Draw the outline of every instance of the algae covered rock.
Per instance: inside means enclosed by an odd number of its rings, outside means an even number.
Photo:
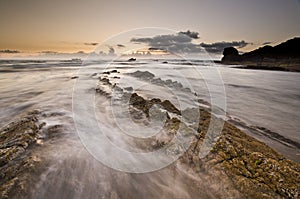
[[[207,132],[208,126],[212,116],[206,111],[201,110],[198,131],[195,141],[181,159],[182,162],[191,166],[194,171],[204,171],[212,176],[212,180],[216,182],[222,179],[227,179],[227,181],[232,183],[230,189],[235,189],[240,193],[242,198],[300,198],[300,165],[287,159],[283,156],[265,144],[248,135],[236,127],[226,122],[218,140],[212,147],[209,154],[204,159],[200,159],[198,155],[202,143]]]
[[[12,191],[18,189],[17,193],[14,193],[15,195],[22,194],[22,190],[24,189],[23,180],[26,179],[26,171],[28,171],[34,166],[35,162],[40,161],[36,158],[30,157],[27,153],[30,147],[35,144],[41,133],[40,129],[45,125],[43,123],[39,125],[37,117],[37,111],[33,111],[23,118],[9,124],[0,130],[0,194],[0,198],[9,198]]]

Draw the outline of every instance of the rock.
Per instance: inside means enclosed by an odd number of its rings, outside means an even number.
[[[94,73],[90,76],[92,77],[97,76],[97,73]]]
[[[64,129],[63,125],[59,124],[55,124],[55,125],[48,126],[47,129],[47,134],[48,138],[52,138],[54,137],[61,136],[62,133]]]
[[[168,79],[164,82],[169,86],[171,86],[173,82],[172,81],[171,79]]]
[[[166,147],[166,153],[171,156],[175,156],[183,151],[184,153],[175,164],[182,165],[186,168],[185,172],[214,190],[220,192],[220,198],[299,198],[300,194],[300,165],[287,159],[263,143],[251,137],[231,124],[210,114],[210,109],[205,107],[196,108],[192,109],[180,110],[168,100],[162,100],[158,98],[146,99],[136,93],[122,92],[122,99],[126,104],[129,103],[129,109],[132,120],[138,124],[147,126],[152,122],[161,121],[163,128],[156,134],[148,138],[137,144],[140,149],[151,151]],[[148,72],[136,71],[130,75],[143,79],[149,80],[154,83],[160,81],[154,78],[154,74]],[[182,138],[187,137],[193,139],[190,145],[181,147],[173,144],[172,140],[175,138]],[[208,143],[207,145],[209,154],[203,158],[199,158],[199,153],[204,140]],[[219,135],[207,135],[208,129],[214,132],[216,126],[225,123]],[[237,55],[237,52],[228,50],[225,55]],[[161,81],[165,84],[177,84],[171,80],[165,81]],[[199,99],[198,102],[210,106],[208,102]],[[192,96],[190,89],[182,88],[184,90],[189,91]],[[129,91],[131,87],[124,89]]]
[[[43,123],[39,124],[39,129],[42,129],[46,124],[46,122],[41,122]]]
[[[224,49],[223,54],[222,62],[224,63],[225,62],[234,61],[238,61],[240,60],[240,56],[239,55],[238,50],[233,47],[228,47]]]
[[[228,47],[226,48],[225,48],[223,52],[223,56],[230,56],[228,55],[234,56],[238,56],[239,54],[237,49],[233,47]]]
[[[182,87],[183,89],[183,85],[180,83],[176,81],[174,82],[173,83],[173,87],[181,89]]]
[[[118,71],[116,70],[113,70],[109,72],[113,73],[118,73]]]
[[[130,62],[136,61],[136,58],[131,58],[127,60]]]
[[[161,101],[160,99],[154,98],[150,100],[146,100],[142,97],[135,93],[133,93],[130,98],[129,104],[141,110],[145,113],[148,118],[149,116],[149,109],[155,104],[159,105],[164,109],[172,113],[180,115],[182,113],[168,100],[166,100],[162,102]]]
[[[0,198],[10,198],[11,194],[22,193],[22,183],[27,179],[23,176],[36,162],[28,156],[29,146],[31,149],[33,145],[35,145],[36,141],[41,134],[40,129],[46,124],[44,123],[38,124],[37,116],[38,112],[34,111],[31,112],[23,118],[9,124],[0,130],[0,168],[1,172],[0,177]]]
[[[212,176],[211,181],[217,182],[226,179],[230,190],[236,189],[241,195],[242,198],[298,198],[300,195],[300,165],[284,158],[284,157],[263,143],[249,136],[229,123],[225,122],[221,134],[217,141],[213,144],[209,154],[202,160],[199,166],[199,159],[198,155],[210,122],[212,116],[205,110],[200,110],[200,117],[199,121],[198,134],[195,139],[196,146],[192,144],[184,155],[180,160],[186,164],[190,165],[194,171],[202,170],[208,173],[212,172]],[[225,173],[218,172],[223,170]],[[217,171],[218,176],[214,175]],[[230,185],[231,180],[233,184]]]
[[[162,78],[155,78],[157,79],[153,79],[150,81],[154,84],[160,85],[164,85],[164,81],[162,80],[160,79]]]
[[[122,88],[118,86],[114,86],[113,91],[116,92],[123,92],[123,89]]]
[[[138,78],[146,80],[150,80],[154,78],[155,76],[155,75],[147,71],[139,71],[139,70],[133,73],[130,73],[130,75]]]
[[[172,113],[174,113],[180,115],[181,115],[180,109],[179,111],[169,100],[166,100],[160,103],[161,107],[162,106],[168,111]]]
[[[124,90],[131,92],[133,91],[133,87],[125,87]]]
[[[133,93],[130,98],[129,104],[139,109],[144,111],[147,115],[147,111],[146,108],[147,110],[146,104],[147,106],[147,101],[142,97],[138,95],[135,93]]]
[[[99,80],[105,85],[112,85],[109,80],[108,78],[103,78]]]

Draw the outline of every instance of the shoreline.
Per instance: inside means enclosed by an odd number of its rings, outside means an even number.
[[[220,60],[214,60],[214,63],[219,64],[227,65],[231,67],[232,68],[242,69],[257,70],[261,70],[276,71],[293,72],[300,72],[300,70],[298,66],[294,67],[286,67],[278,65],[275,64],[277,63],[270,63],[263,65],[258,64],[256,63],[238,62],[223,62]]]

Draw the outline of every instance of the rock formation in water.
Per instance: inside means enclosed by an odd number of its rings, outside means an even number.
[[[34,157],[29,155],[29,149],[38,142],[42,135],[41,130],[45,123],[38,124],[37,111],[35,111],[28,114],[28,115],[21,119],[11,123],[5,127],[0,130],[0,194],[0,198],[9,198],[11,195],[13,190],[17,190],[17,193],[14,193],[14,195],[22,195],[28,185],[24,183],[24,182],[30,173],[34,172],[36,164],[40,161]]]
[[[250,52],[239,55],[238,50],[233,47],[229,47],[224,49],[223,53],[223,57],[220,63],[226,64],[230,64],[247,65],[247,68],[258,69],[280,70],[295,71],[300,71],[300,37],[296,37],[273,47],[268,45],[257,49]]]
[[[214,193],[213,198],[300,198],[300,165],[287,159],[265,144],[253,138],[231,124],[211,114],[209,106],[190,109],[179,110],[169,99],[147,98],[140,95],[131,87],[122,88],[113,81],[119,80],[114,78],[115,74],[103,73],[99,78],[99,84],[95,92],[105,100],[119,100],[127,103],[131,119],[138,124],[147,126],[151,121],[156,120],[164,122],[161,131],[153,136],[144,139],[142,143],[136,146],[148,152],[166,147],[166,152],[171,155],[182,152],[178,160],[169,166],[169,175],[178,175],[178,169],[185,174],[187,186],[204,191],[200,194],[211,196],[210,193]],[[41,137],[45,123],[39,123],[37,116],[39,112],[33,112],[21,119],[8,125],[0,130],[0,198],[26,198],[27,192],[32,184],[30,180],[33,174],[39,175],[42,169],[47,167],[45,162],[36,158],[30,154],[30,148],[36,147],[38,141]],[[168,146],[175,137],[181,138],[190,135],[192,141],[187,148],[174,145]],[[157,80],[152,73],[138,71],[129,75],[151,82]],[[215,138],[208,135],[211,121],[215,121],[213,127],[224,123],[221,133]],[[208,155],[200,158],[199,154],[202,146],[206,140],[214,142],[208,149]],[[190,91],[178,86],[178,82],[161,80],[156,85],[171,85],[193,95]],[[56,133],[59,126],[55,125],[45,131],[50,135]],[[117,92],[116,97],[112,99],[112,92]],[[229,49],[227,53],[231,54],[237,53]],[[131,179],[138,176],[132,175]]]
[[[57,138],[63,130],[63,126],[59,124],[51,125],[46,125],[46,123],[39,120],[40,117],[50,117],[55,116],[56,113],[52,113],[48,115],[37,110],[31,111],[0,129],[0,199],[13,198],[29,198],[30,192],[34,183],[37,183],[41,174],[48,166],[48,162],[41,157],[37,153],[48,139],[50,142],[51,140]]]
[[[167,116],[163,130],[166,132],[162,137],[158,135],[149,139],[149,141],[145,140],[146,145],[138,145],[142,148],[147,146],[149,151],[169,145],[168,144],[174,136],[178,136],[179,125],[181,132],[193,128],[196,133],[191,144],[180,158],[176,164],[182,166],[191,174],[196,178],[205,177],[209,182],[211,186],[218,187],[223,187],[223,191],[215,190],[220,193],[219,198],[296,198],[300,197],[300,165],[286,158],[265,144],[248,135],[233,125],[211,114],[209,108],[199,107],[199,110],[192,109],[179,111],[170,101],[157,98],[147,99],[141,96],[137,93],[129,93],[129,99],[130,113],[133,119],[140,124],[148,125],[149,115],[149,110],[154,105],[159,105],[167,112]],[[205,139],[210,139],[206,136],[213,117],[216,125],[224,122],[224,126],[220,134],[215,143],[211,146],[209,154],[204,158],[199,158],[200,149]],[[155,77],[148,72],[138,71],[128,74],[147,81],[152,81]],[[182,118],[188,116],[192,119],[199,117],[198,123],[190,126],[183,121]],[[168,152],[172,154],[176,154],[180,148],[176,148],[169,147]],[[230,54],[237,53],[233,48],[226,51]],[[152,118],[162,117],[158,112],[154,112],[159,116],[152,115]],[[171,113],[175,114],[170,118]],[[144,118],[141,114],[145,114]],[[163,81],[164,85],[167,82]],[[127,96],[128,93],[124,92]]]
[[[130,62],[136,61],[136,58],[131,58],[127,60]]]

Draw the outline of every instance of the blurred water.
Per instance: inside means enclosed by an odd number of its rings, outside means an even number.
[[[164,80],[170,79],[181,83],[187,87],[192,87],[197,96],[211,103],[211,95],[216,96],[224,94],[218,90],[207,90],[207,82],[212,85],[217,84],[224,84],[226,96],[226,101],[227,111],[233,118],[237,118],[250,126],[255,126],[264,127],[285,137],[296,142],[300,142],[300,91],[299,87],[300,83],[300,73],[274,71],[252,70],[245,70],[230,68],[225,66],[219,65],[218,69],[210,70],[211,62],[192,61],[188,62],[181,60],[169,60],[169,64],[162,64],[162,61],[145,60],[134,63],[122,62],[119,61],[111,64],[111,67],[116,68],[123,73],[133,72],[137,70],[146,71],[150,71],[155,74],[157,78]],[[15,61],[6,62],[2,61],[0,64],[0,88],[1,92],[0,105],[0,126],[4,125],[26,111],[35,108],[40,108],[44,110],[59,111],[68,112],[70,117],[72,114],[72,91],[75,80],[70,77],[77,75],[78,70],[81,66],[77,63],[57,61]],[[93,71],[101,70],[108,66],[105,64],[95,64]],[[223,82],[218,79],[214,79],[214,74],[217,70],[219,72]],[[151,90],[154,96],[161,95],[161,90]],[[135,80],[126,79],[133,85]],[[194,73],[196,68],[198,73]]]
[[[30,110],[35,109],[41,110],[43,114],[41,119],[46,121],[48,125],[61,124],[65,126],[64,131],[67,136],[44,148],[40,153],[52,161],[46,172],[41,176],[41,180],[33,187],[32,198],[92,198],[102,194],[104,198],[132,197],[149,198],[153,197],[170,198],[192,198],[196,196],[204,198],[214,197],[214,192],[202,192],[208,188],[203,183],[203,190],[194,190],[187,182],[193,179],[173,168],[168,168],[152,174],[138,175],[116,172],[100,164],[90,156],[81,144],[76,135],[72,117],[72,99],[73,87],[76,80],[70,77],[76,76],[81,66],[75,63],[55,62],[25,62],[20,61],[7,63],[0,62],[0,126],[4,125]],[[300,88],[300,73],[269,71],[235,69],[220,65],[217,67],[210,62],[191,61],[192,65],[187,64],[177,60],[169,60],[169,64],[164,64],[160,61],[144,60],[133,63],[123,62],[112,63],[110,67],[117,68],[121,73],[117,75],[121,77],[128,73],[138,70],[151,72],[158,78],[165,80],[169,79],[180,82],[185,87],[192,86],[191,98],[196,97],[211,102],[210,96],[224,95],[217,89],[208,91],[207,82],[211,85],[224,85],[226,97],[226,110],[229,114],[227,119],[234,121],[242,128],[255,137],[265,142],[288,157],[299,162],[299,155],[300,149],[296,147],[300,140]],[[172,101],[172,95],[164,90],[142,80],[138,83],[133,83],[136,79],[128,77],[126,83],[133,85],[134,89],[140,89],[141,84],[144,90],[149,90],[148,95],[161,96]],[[100,72],[108,65],[105,63],[95,64],[81,76],[91,77],[96,70]],[[215,78],[216,71],[221,75],[223,82]],[[189,98],[188,93],[182,93],[183,98]],[[259,133],[263,126],[267,132]],[[273,139],[272,136],[278,134],[283,137],[277,137]],[[190,100],[185,100],[187,107]],[[168,189],[171,185],[174,189]],[[160,194],[164,189],[164,194]]]

